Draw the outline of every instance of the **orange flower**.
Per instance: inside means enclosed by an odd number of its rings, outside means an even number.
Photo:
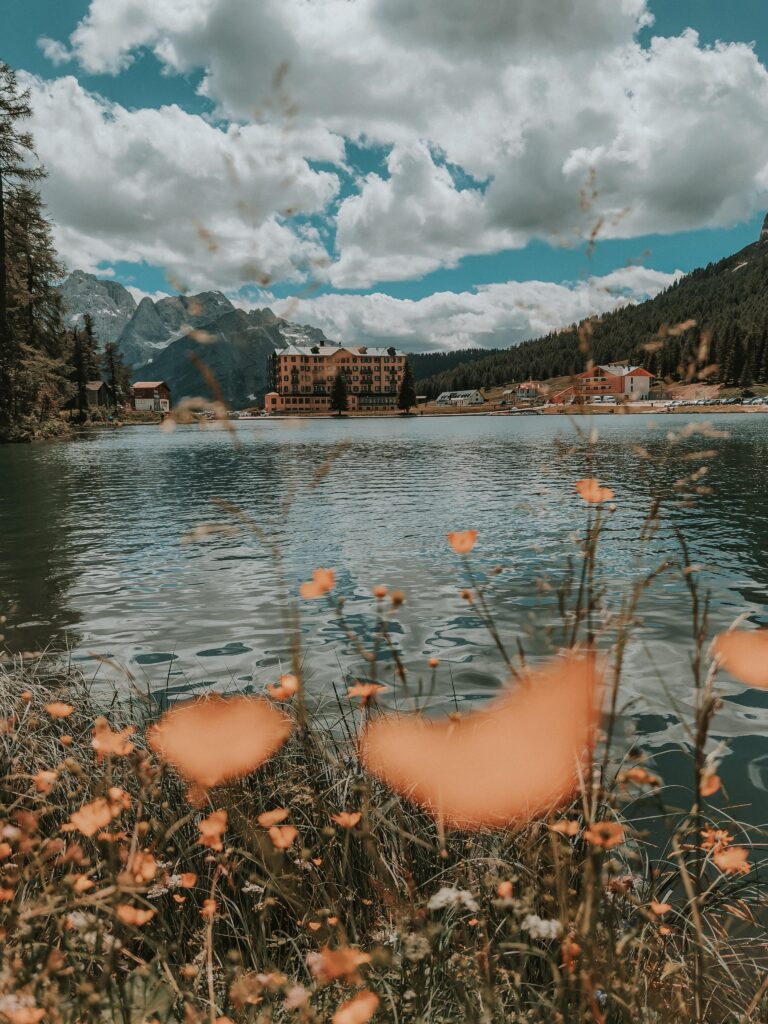
[[[504,880],[497,885],[496,893],[499,899],[511,899],[513,895],[514,891],[512,882],[508,880]]]
[[[388,687],[379,684],[358,682],[347,689],[347,697],[359,697],[363,706],[370,700],[376,697],[379,693],[388,689]]]
[[[33,692],[26,690],[21,692],[20,697],[21,700],[27,703],[31,701],[33,697]]]
[[[164,759],[172,763],[187,780],[209,787],[248,775],[277,751],[290,735],[292,724],[287,716],[262,699],[253,697],[238,697],[230,699],[213,696],[190,701],[174,708],[147,732],[149,745]]]
[[[134,745],[128,738],[136,732],[135,728],[131,726],[124,729],[120,732],[113,732],[105,718],[101,717],[95,721],[91,744],[96,754],[97,763],[101,761],[106,754],[121,756],[129,754],[135,749]]]
[[[0,887],[0,903],[5,902],[12,902],[14,898],[15,894],[14,890],[10,888]]]
[[[7,842],[0,842],[0,860],[8,859],[11,855],[13,851],[11,845]]]
[[[447,534],[449,544],[453,551],[458,554],[468,554],[473,550],[478,538],[478,530],[466,530],[468,531],[450,532]]]
[[[397,608],[401,606],[406,601],[406,596],[404,592],[399,590],[393,590],[391,596],[391,603],[393,608]]]
[[[584,833],[584,837],[590,845],[606,850],[609,850],[619,845],[625,841],[625,835],[624,830],[621,824],[617,822],[602,821],[602,822],[593,823]]]
[[[184,872],[179,877],[179,885],[184,888],[193,888],[197,882],[197,875],[193,872]]]
[[[205,921],[213,921],[217,911],[217,904],[216,899],[208,898],[203,901],[201,909],[201,915]]]
[[[565,819],[548,824],[548,829],[553,832],[568,837],[575,837],[580,832],[580,823],[576,820],[570,820]]]
[[[227,810],[215,810],[208,817],[199,822],[198,826],[200,833],[200,838],[198,844],[216,851],[223,851],[223,844],[222,839],[227,827]]]
[[[718,775],[714,773],[710,773],[702,776],[700,783],[700,795],[703,797],[710,797],[719,791],[721,787],[721,781]]]
[[[58,772],[51,770],[41,770],[34,776],[35,788],[38,793],[45,794],[49,793],[58,778]]]
[[[126,904],[119,904],[116,909],[117,916],[124,924],[132,926],[140,927],[148,923],[155,916],[156,912],[154,909],[143,910]]]
[[[339,1006],[332,1019],[332,1024],[366,1024],[376,1012],[380,1002],[379,997],[368,989],[357,993],[352,999]]]
[[[372,592],[373,596],[378,599],[383,599],[387,594],[387,590],[386,586],[382,585],[377,585],[373,587]]]
[[[581,948],[577,943],[570,939],[565,939],[562,944],[562,966],[569,974],[573,975],[576,970],[576,962],[581,953]]]
[[[80,894],[92,889],[95,883],[85,874],[76,876],[70,876],[72,887],[74,892]]]
[[[84,836],[92,836],[101,829],[106,827],[111,823],[113,816],[112,810],[107,800],[103,798],[98,798],[92,802],[82,805],[80,809],[70,816],[71,827],[77,828]]]
[[[701,831],[702,841],[701,845],[703,849],[718,852],[727,848],[733,842],[733,836],[724,829],[718,829],[706,828]]]
[[[137,850],[134,854],[127,867],[128,872],[136,884],[145,884],[152,880],[155,876],[157,871],[157,864],[154,857],[149,852]]]
[[[311,974],[320,985],[325,985],[336,980],[343,980],[355,983],[359,981],[359,967],[364,964],[370,963],[372,956],[352,947],[342,947],[332,950],[326,946],[318,952],[309,953],[306,958],[306,962]]]
[[[131,805],[131,799],[129,794],[119,787],[113,786],[108,789],[108,796],[112,813],[116,817],[122,812],[120,811],[129,809]]]
[[[360,812],[341,812],[338,814],[332,815],[332,819],[336,824],[345,829],[352,829],[358,824],[362,816]]]
[[[293,697],[299,689],[299,680],[295,675],[289,674],[285,674],[280,676],[279,684],[267,684],[268,695],[274,700],[287,700]]]
[[[731,847],[714,853],[712,857],[713,861],[720,871],[726,874],[748,874],[751,870],[751,866],[748,860],[749,851],[741,847]]]
[[[46,1010],[32,1006],[20,1006],[15,1008],[8,1007],[2,1010],[3,1015],[7,1018],[10,1024],[38,1024],[46,1015]]]
[[[312,921],[307,923],[307,927],[310,931],[315,932],[319,931],[322,927],[322,924],[320,922]]]
[[[662,903],[655,901],[651,901],[649,904],[649,908],[655,916],[660,917],[666,914],[672,909],[672,905],[668,903]]]
[[[367,725],[360,744],[360,756],[367,769],[409,799],[426,808],[435,817],[456,828],[500,827],[547,812],[571,795],[578,781],[578,764],[584,756],[596,719],[596,691],[600,680],[594,659],[573,654],[528,675],[526,683],[493,702],[486,710],[433,722],[420,716],[390,716]]]
[[[733,676],[746,685],[758,688],[768,688],[768,629],[734,630],[718,635],[713,642],[712,650],[722,667]]]
[[[289,825],[285,826],[274,826],[269,828],[268,832],[271,842],[276,849],[285,850],[290,848],[296,840],[298,836],[298,831],[294,826]]]
[[[576,489],[581,498],[586,502],[592,504],[599,504],[613,500],[614,496],[614,492],[609,488],[600,486],[598,480],[594,478],[584,478],[576,483]]]
[[[300,588],[300,596],[305,599],[312,599],[321,597],[328,593],[335,585],[335,571],[320,568],[314,571],[312,581],[303,583]]]
[[[619,774],[619,781],[623,783],[632,783],[639,786],[658,786],[660,781],[658,777],[650,773],[643,766],[634,766]]]
[[[68,747],[72,746],[73,742],[72,736],[68,735],[64,735],[60,737],[60,741],[63,746]]]
[[[55,719],[63,719],[69,717],[75,710],[73,706],[69,704],[61,702],[54,702],[45,705],[45,709],[50,716]]]
[[[439,659],[434,657],[430,657],[428,661],[428,666],[434,669],[439,666]]]
[[[289,814],[288,810],[284,808],[278,808],[271,811],[264,812],[258,816],[258,821],[261,826],[265,828],[269,828],[279,824],[287,818]]]

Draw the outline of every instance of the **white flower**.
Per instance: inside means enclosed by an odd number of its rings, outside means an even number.
[[[427,905],[430,910],[441,910],[447,908],[464,908],[470,911],[477,912],[480,908],[470,892],[452,887],[443,887],[430,898]]]
[[[241,890],[243,893],[248,894],[253,893],[260,894],[264,892],[264,887],[251,882],[247,882],[242,886]]]
[[[543,919],[534,914],[528,914],[525,918],[521,926],[522,930],[529,932],[531,938],[543,940],[555,939],[560,938],[563,933],[563,926],[560,921],[553,919]]]

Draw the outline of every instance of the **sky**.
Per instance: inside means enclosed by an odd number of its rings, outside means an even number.
[[[42,190],[65,264],[120,281],[139,295],[220,289],[244,307],[268,305],[283,316],[322,327],[328,336],[347,343],[393,343],[408,351],[507,346],[597,313],[656,294],[680,274],[738,250],[757,238],[768,201],[768,7],[752,0],[485,0],[359,0],[4,0],[0,58],[15,67],[32,95],[32,130],[48,174]]]

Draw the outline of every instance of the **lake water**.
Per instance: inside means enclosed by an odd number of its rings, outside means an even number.
[[[491,584],[493,607],[505,641],[512,650],[519,641],[532,658],[545,654],[557,615],[556,592],[584,524],[585,510],[572,485],[586,472],[586,449],[563,417],[419,417],[398,419],[243,422],[237,425],[238,444],[225,432],[186,427],[166,435],[152,426],[100,431],[67,443],[0,448],[0,607],[7,615],[6,644],[15,651],[67,645],[84,670],[100,679],[116,674],[92,658],[105,655],[129,669],[144,688],[156,694],[264,686],[289,665],[273,558],[252,536],[219,536],[199,544],[181,544],[183,535],[200,524],[223,520],[211,500],[223,497],[253,518],[282,547],[291,591],[319,565],[334,568],[350,626],[369,636],[376,610],[370,587],[380,583],[406,592],[407,602],[397,613],[396,641],[414,678],[429,679],[426,658],[440,657],[437,700],[472,704],[492,696],[505,674],[482,626],[458,593],[466,580],[444,537],[449,530],[475,528],[481,536],[471,560],[480,575],[504,567]],[[609,516],[603,549],[607,600],[614,603],[639,572],[678,554],[670,524],[683,528],[702,584],[711,591],[712,633],[727,626],[743,612],[753,624],[768,624],[768,416],[722,415],[712,421],[717,437],[683,436],[670,443],[667,432],[704,427],[704,416],[598,417],[598,475],[616,492],[616,511]],[[624,711],[625,733],[672,761],[692,699],[689,653],[690,608],[681,574],[670,572],[661,577],[642,604],[642,620],[628,649]],[[731,752],[721,771],[732,798],[756,802],[746,814],[760,818],[759,798],[768,786],[768,696],[723,679],[725,701],[715,727]],[[302,627],[309,690],[329,695],[366,668],[325,601],[302,602]],[[675,480],[701,463],[683,458],[704,448],[716,451],[706,483],[713,489],[692,507],[669,507],[665,528],[643,554],[638,540],[651,489],[671,491]],[[351,442],[315,491],[306,487],[313,474],[344,439]],[[653,459],[641,459],[636,446],[647,448]]]

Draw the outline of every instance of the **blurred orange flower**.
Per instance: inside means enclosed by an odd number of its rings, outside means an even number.
[[[135,727],[131,726],[124,729],[120,732],[113,732],[105,718],[101,717],[95,720],[91,744],[96,754],[97,763],[107,754],[118,756],[124,756],[131,753],[135,748],[133,743],[128,739],[136,732]]]
[[[157,871],[157,864],[153,855],[146,851],[137,850],[128,863],[127,870],[133,880],[137,884],[145,884],[152,880],[155,876]]]
[[[380,684],[358,682],[347,689],[347,697],[357,697],[361,698],[361,704],[364,705],[370,700],[376,697],[379,693],[388,689],[388,687]]]
[[[467,531],[449,532],[447,536],[449,544],[453,551],[458,554],[468,554],[473,550],[478,538],[478,530],[465,530]]]
[[[553,832],[563,836],[572,837],[578,835],[581,826],[577,820],[570,820],[565,819],[554,822],[548,824],[548,829]]]
[[[637,765],[632,767],[619,774],[619,781],[623,783],[632,783],[639,786],[658,786],[660,781],[658,777],[650,773],[642,766]]]
[[[291,847],[298,837],[298,831],[294,826],[288,825],[286,826],[274,826],[269,828],[268,832],[271,842],[276,849],[285,850]]]
[[[701,831],[702,841],[701,845],[703,849],[718,852],[728,847],[733,842],[733,837],[727,830],[719,829],[706,828]]]
[[[596,693],[601,678],[594,658],[572,654],[528,675],[524,682],[483,710],[434,722],[419,716],[391,716],[368,725],[360,743],[360,756],[367,769],[406,797],[426,808],[433,816],[456,828],[499,827],[544,813],[563,802],[574,791],[578,777],[577,764],[584,758],[596,720]]]
[[[153,750],[165,760],[173,764],[185,778],[202,786],[210,787],[248,775],[277,751],[287,739],[292,729],[291,719],[262,699],[253,697],[223,698],[217,695],[188,702],[172,709],[148,731],[148,741]]]
[[[73,706],[69,704],[61,702],[54,702],[45,705],[45,709],[50,716],[55,719],[63,719],[69,717],[75,710]]]
[[[700,783],[700,795],[703,797],[710,797],[719,791],[721,787],[721,781],[718,775],[714,773],[702,775]]]
[[[335,571],[321,568],[314,571],[312,581],[303,583],[300,588],[300,596],[305,599],[315,599],[323,596],[333,589],[335,582]]]
[[[386,586],[382,585],[375,585],[372,590],[373,596],[378,599],[383,599],[387,594],[387,590]]]
[[[215,810],[208,817],[199,822],[198,826],[200,833],[198,844],[216,851],[223,851],[223,844],[222,839],[227,827],[227,810]]]
[[[332,1019],[332,1024],[366,1024],[376,1012],[380,1002],[379,997],[368,989],[357,993],[352,999],[339,1006]]]
[[[203,901],[201,909],[201,915],[205,921],[212,921],[214,918],[218,909],[216,899],[208,898]]]
[[[311,974],[320,985],[325,985],[336,980],[343,980],[355,983],[360,981],[358,968],[364,964],[370,963],[371,959],[370,955],[352,947],[342,947],[332,950],[324,946],[320,951],[307,954],[306,962]]]
[[[606,850],[609,850],[625,842],[625,833],[622,825],[617,822],[602,821],[591,824],[584,834],[584,837],[590,845]]]
[[[299,689],[299,680],[294,674],[285,674],[280,676],[279,684],[268,684],[267,689],[268,695],[274,700],[287,700],[293,697]]]
[[[358,824],[362,816],[360,812],[341,812],[331,816],[333,821],[342,828],[347,829],[352,829]]]
[[[45,794],[49,793],[58,778],[58,772],[51,770],[41,770],[34,776],[35,788],[38,793]]]
[[[145,910],[125,904],[117,905],[116,911],[118,918],[125,924],[140,927],[148,923],[155,916],[156,912],[153,908]]]
[[[724,669],[744,684],[758,688],[768,688],[768,628],[755,630],[734,630],[720,634],[713,640],[712,651]]]
[[[197,882],[197,875],[193,872],[184,872],[179,877],[179,885],[184,888],[191,888],[195,886]]]
[[[435,658],[436,657],[432,657],[428,659],[428,666],[433,669],[439,667],[439,659]]]
[[[649,904],[649,908],[654,915],[660,917],[666,914],[672,909],[672,905],[668,903],[663,903],[655,901],[651,901]]]
[[[46,1010],[32,1006],[19,1006],[14,1008],[10,1007],[4,1007],[2,1012],[11,1024],[38,1024],[46,1015]]]
[[[71,876],[71,883],[74,892],[80,894],[87,891],[93,887],[95,883],[89,878],[87,874],[83,874],[78,876]]]
[[[575,486],[578,493],[585,502],[592,504],[598,504],[610,501],[614,499],[614,493],[610,488],[600,486],[599,481],[595,478],[585,478],[578,481]]]
[[[499,899],[511,899],[513,895],[514,891],[513,883],[508,880],[504,880],[497,885],[496,893]]]
[[[712,854],[712,860],[721,872],[728,874],[747,874],[752,870],[748,858],[749,851],[745,848],[739,847],[731,847]]]
[[[279,824],[287,818],[289,814],[288,810],[284,808],[278,808],[273,810],[265,812],[259,815],[257,820],[262,827],[268,828]]]
[[[111,823],[113,816],[111,806],[105,798],[98,798],[92,802],[82,805],[79,810],[70,815],[71,825],[78,829],[83,835],[92,836],[101,829],[106,827]]]

